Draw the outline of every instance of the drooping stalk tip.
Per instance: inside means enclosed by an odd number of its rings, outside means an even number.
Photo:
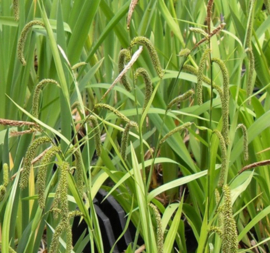
[[[19,38],[18,44],[17,47],[17,52],[18,58],[23,65],[24,66],[26,65],[26,61],[23,54],[25,44],[26,38],[27,40],[27,35],[32,27],[35,25],[37,25],[45,27],[45,24],[41,21],[37,20],[33,20],[26,24],[23,29]]]
[[[142,36],[138,36],[133,39],[130,44],[130,48],[134,47],[136,45],[141,45],[145,47],[148,51],[152,61],[154,67],[156,71],[159,78],[162,78],[164,73],[163,74],[163,70],[161,66],[157,52],[151,41],[147,38]]]
[[[209,54],[211,51],[210,49],[206,49],[203,54],[199,64],[197,79],[197,100],[199,105],[202,105],[203,101],[202,90],[203,84],[202,86],[203,80],[203,72],[205,68],[206,62],[209,56]]]
[[[125,66],[125,64],[131,60],[131,55],[130,50],[126,49],[122,49],[119,54],[118,63],[118,68],[119,74],[121,73]],[[123,75],[120,81],[126,89],[128,91],[132,91],[131,86],[127,79],[126,75],[127,74]]]
[[[170,102],[167,107],[167,110],[169,110],[173,105],[178,104],[184,101],[189,99],[190,98],[194,95],[194,90],[188,90],[188,91],[181,95],[180,95],[172,100]]]
[[[39,106],[40,96],[41,92],[45,85],[51,83],[56,85],[60,87],[60,86],[57,81],[56,81],[52,79],[43,79],[43,80],[39,82],[35,88],[33,96],[32,105],[32,115],[36,118],[38,118],[39,110]]]
[[[223,78],[223,96],[221,97],[222,111],[222,118],[223,122],[222,133],[224,137],[225,142],[228,146],[229,142],[229,74],[227,69],[223,61],[217,58],[212,58],[212,62],[217,63],[221,71]]]
[[[243,136],[243,140],[244,154],[244,159],[246,162],[249,158],[248,147],[248,134],[246,126],[243,124],[239,124],[236,129],[236,130],[240,128],[242,129]]]
[[[228,157],[227,156],[227,152],[225,140],[222,134],[218,130],[214,130],[213,133],[214,135],[215,133],[218,138],[220,143],[221,151],[221,166],[219,178],[218,186],[223,186],[225,180],[227,169],[227,161]]]
[[[152,86],[152,82],[150,77],[147,71],[143,68],[138,68],[135,72],[134,76],[135,82],[136,83],[139,76],[142,76],[143,79],[145,84],[145,98],[143,107],[143,111],[144,111],[151,97],[153,88]]]

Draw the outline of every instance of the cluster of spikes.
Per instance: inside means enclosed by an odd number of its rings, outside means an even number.
[[[34,140],[29,147],[26,153],[21,174],[20,183],[20,188],[23,189],[28,185],[28,180],[32,163],[32,162],[39,147],[45,144],[50,145],[48,149],[43,153],[41,158],[37,176],[37,180],[38,202],[41,208],[44,210],[46,198],[45,194],[46,190],[46,178],[48,166],[56,155],[58,162],[59,182],[56,190],[54,199],[51,210],[57,218],[60,213],[61,219],[55,230],[49,252],[57,252],[59,245],[59,238],[63,232],[66,232],[66,252],[70,252],[72,248],[72,241],[71,226],[69,222],[70,218],[80,215],[82,214],[78,212],[69,212],[68,203],[68,177],[71,171],[70,170],[69,163],[64,161],[64,158],[60,148],[56,145],[53,142],[50,138],[45,136],[46,137],[40,137]],[[76,171],[75,175],[77,187],[81,197],[83,193],[83,166],[81,154],[78,150],[73,147],[68,153],[73,153],[75,158],[75,163]]]
[[[223,204],[219,207],[217,211],[218,213],[218,222],[220,226],[214,226],[210,228],[210,232],[212,232],[216,233],[221,237],[222,241],[222,252],[225,253],[237,253],[238,251],[238,243],[237,236],[238,236],[236,223],[233,215],[232,208],[232,200],[230,187],[226,184],[223,187]],[[216,202],[220,204],[220,195],[218,191],[216,191]]]

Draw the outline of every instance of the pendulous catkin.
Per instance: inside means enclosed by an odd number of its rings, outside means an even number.
[[[124,131],[122,135],[121,144],[121,155],[124,161],[127,158],[126,151],[129,139],[129,132],[131,127],[135,125],[133,124],[136,123],[131,121],[127,123],[125,127]]]
[[[181,95],[180,95],[172,100],[170,102],[167,107],[167,110],[169,110],[172,106],[180,103],[188,99],[194,95],[194,90],[188,90],[188,91]]]
[[[249,158],[248,145],[248,135],[246,126],[243,124],[239,124],[236,129],[236,130],[240,128],[242,129],[243,135],[243,139],[244,155],[244,159],[246,162]]]
[[[224,138],[220,132],[221,131],[215,130],[214,129],[213,134],[216,134],[219,140],[221,149],[221,169],[219,179],[218,186],[223,186],[225,178],[225,177],[227,170],[227,153],[226,144]]]
[[[223,124],[222,133],[224,137],[225,141],[225,142],[228,146],[229,142],[229,74],[227,69],[223,61],[217,58],[212,58],[212,62],[217,63],[221,71],[223,78],[223,96],[221,97],[222,111],[222,116]]]
[[[203,54],[199,64],[197,79],[197,96],[198,104],[201,105],[202,105],[203,101],[202,95],[202,91],[203,75],[204,77],[203,72],[205,68],[207,58],[209,57],[209,53],[212,51],[210,49],[206,49]]]
[[[17,51],[18,58],[24,66],[26,65],[26,61],[23,54],[25,42],[27,37],[27,35],[31,28],[35,25],[37,25],[45,27],[44,23],[42,21],[36,20],[32,20],[34,21],[31,21],[25,25],[22,31],[18,42]]]
[[[78,189],[78,191],[82,198],[83,194],[83,162],[82,158],[81,153],[78,149],[74,149],[75,163],[76,168],[75,177]],[[100,139],[100,135],[98,135],[99,140]]]
[[[159,78],[162,78],[164,73],[163,72],[156,50],[151,42],[148,38],[141,36],[137,36],[139,37],[136,37],[131,41],[130,46],[131,48],[135,46],[136,45],[141,45],[147,48],[147,49],[149,53],[154,67],[156,71]]]
[[[30,172],[31,167],[31,163],[34,158],[36,151],[40,145],[47,143],[51,143],[51,139],[48,137],[41,137],[36,139],[35,139],[29,147],[26,153],[23,164],[23,169],[21,175],[20,182],[20,186],[22,189],[26,187],[28,183],[28,180]]]
[[[159,211],[157,207],[151,203],[150,202],[150,206],[154,212],[157,225],[157,252],[159,253],[163,253],[163,248],[164,250],[163,243],[163,238],[164,240],[163,236],[162,225],[161,216]]]
[[[19,19],[19,0],[13,0],[13,8],[15,20],[18,21]]]
[[[167,139],[175,133],[183,130],[190,127],[192,124],[191,122],[187,122],[182,125],[175,128],[165,135],[160,141],[159,145],[163,144]]]
[[[151,97],[153,88],[152,86],[152,82],[150,77],[147,71],[143,68],[138,68],[135,72],[134,76],[135,82],[136,84],[138,76],[142,76],[143,79],[145,84],[145,98],[143,107],[143,111],[144,111]]]
[[[41,91],[46,84],[51,83],[56,85],[60,87],[60,86],[57,81],[56,81],[52,79],[44,79],[40,81],[35,88],[33,96],[32,105],[32,115],[36,118],[38,118],[39,105],[40,95]]]
[[[6,192],[6,187],[8,186],[9,180],[9,168],[7,163],[4,163],[3,166],[3,183],[4,184],[0,185],[0,202],[4,199]]]
[[[46,176],[47,168],[53,157],[60,151],[59,147],[53,145],[50,149],[46,152],[41,161],[41,164],[38,170],[37,179],[38,200],[41,209],[44,209],[45,207],[45,200]]]
[[[123,120],[124,121],[128,123],[130,122],[131,126],[136,127],[137,130],[138,128],[138,126],[136,122],[130,121],[130,119],[129,119],[123,114],[118,110],[107,104],[101,103],[99,103],[95,105],[95,108],[103,108],[107,109],[112,112],[117,116]]]
[[[236,223],[233,216],[232,210],[231,193],[230,188],[226,183],[223,187],[224,199],[224,204],[222,208],[223,220],[223,225],[222,246],[222,253],[236,253],[238,252],[238,248],[237,231]]]
[[[252,95],[253,89],[253,80],[255,69],[255,60],[253,52],[251,48],[248,48],[246,51],[248,56],[249,62],[249,67],[247,81],[247,90],[248,104],[251,104],[251,100],[250,96]]]
[[[122,72],[124,68],[126,63],[130,61],[131,57],[131,55],[130,50],[126,49],[122,49],[119,54],[118,63],[118,70],[120,74]],[[127,79],[126,74],[124,74],[120,80],[120,83],[122,83],[124,87],[125,87],[127,91],[131,91],[131,86]]]

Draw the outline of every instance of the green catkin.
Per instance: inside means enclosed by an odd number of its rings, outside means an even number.
[[[121,73],[124,68],[126,63],[130,61],[131,57],[131,55],[130,50],[126,49],[122,49],[119,54],[118,63],[118,68],[119,74]],[[126,75],[123,75],[120,81],[121,85],[122,83],[124,87],[125,87],[127,91],[132,91],[131,86],[127,79]]]
[[[183,70],[185,70],[185,71],[194,75],[198,76],[198,69],[197,69],[194,67],[190,65],[185,65],[183,66]],[[213,83],[213,88],[216,89],[220,96],[221,97],[223,96],[223,92],[221,88],[218,86],[214,84]],[[211,85],[211,80],[204,75],[202,77],[202,81],[207,84],[210,85]]]
[[[179,53],[178,56],[183,57],[187,57],[190,53],[191,52],[190,49],[186,48],[182,49]]]
[[[159,145],[161,145],[163,143],[171,136],[175,133],[183,130],[190,127],[192,124],[191,122],[187,122],[182,125],[175,128],[165,135],[160,141]]]
[[[39,82],[35,88],[33,96],[32,107],[32,115],[37,118],[38,118],[38,114],[39,106],[40,95],[41,91],[46,84],[51,83],[56,85],[60,87],[60,86],[55,80],[51,79],[43,79],[43,80]]]
[[[131,48],[136,45],[141,45],[146,47],[149,53],[153,64],[159,78],[162,78],[164,73],[163,72],[156,50],[151,42],[148,38],[141,36],[137,36],[139,37],[136,37],[131,41],[130,46]]]
[[[123,120],[124,121],[128,123],[130,122],[131,126],[136,127],[137,130],[138,128],[138,126],[136,122],[131,121],[123,114],[118,110],[107,104],[99,103],[95,105],[95,108],[103,108],[107,109],[112,112],[117,116]]]
[[[251,104],[251,100],[250,96],[252,95],[253,89],[253,80],[255,69],[255,60],[253,52],[251,48],[248,48],[248,50],[246,50],[248,56],[249,62],[249,67],[247,81],[247,93],[248,101],[247,101],[249,105]]]
[[[58,187],[60,187],[60,208],[64,217],[68,217],[69,210],[68,209],[68,181],[69,165],[67,162],[63,162],[61,166],[60,167],[60,179]]]
[[[203,36],[207,38],[208,38],[209,35],[205,32],[206,31],[200,28],[192,27],[190,27],[189,30],[195,33],[201,34]]]
[[[0,202],[4,199],[6,192],[6,187],[8,186],[9,180],[9,168],[7,163],[4,163],[3,166],[3,183],[4,184],[0,185]]]
[[[252,93],[252,84],[255,68],[255,61],[254,56],[252,50],[252,43],[251,38],[252,40],[252,34],[254,18],[254,7],[255,2],[254,0],[250,0],[249,7],[249,13],[251,14],[250,17],[247,29],[246,39],[246,43],[247,53],[249,61],[249,67],[247,81],[247,86],[246,84],[247,90],[247,97],[250,97]],[[250,104],[251,100],[249,99],[247,100],[248,104]]]
[[[129,133],[130,127],[131,127],[129,123],[127,123],[125,127],[124,131],[122,135],[121,144],[121,158],[122,156],[123,160],[126,160],[127,157],[126,152],[127,147],[129,138]]]
[[[19,19],[19,0],[13,0],[13,8],[15,20],[18,21]]]
[[[44,23],[42,21],[34,20],[32,21],[31,21],[25,25],[22,31],[18,42],[17,51],[18,58],[24,66],[26,65],[26,61],[23,54],[24,47],[28,32],[29,32],[31,28],[35,25],[37,25],[45,27]]]
[[[227,69],[223,61],[217,58],[212,58],[212,62],[213,62],[217,63],[221,71],[223,78],[223,96],[221,97],[222,111],[222,116],[223,122],[222,133],[224,137],[225,141],[228,146],[229,142],[229,74]]]
[[[232,210],[231,193],[230,188],[227,184],[223,186],[224,200],[224,205],[222,209],[223,217],[223,226],[222,247],[222,253],[237,253],[238,251],[238,243],[237,236],[238,238],[237,232],[236,223],[233,216]]]
[[[4,163],[3,166],[3,184],[6,188],[8,186],[9,180],[9,167],[7,163]]]
[[[251,42],[253,26],[254,18],[254,6],[255,0],[250,0],[249,7],[249,13],[251,13],[250,18],[247,29],[246,42],[246,47],[251,49],[252,48],[252,44]]]
[[[125,160],[127,159],[127,156],[126,151],[129,139],[129,133],[131,126],[130,122],[126,124],[124,131],[122,135],[121,144],[121,155],[124,161]]]
[[[51,142],[51,139],[48,137],[40,137],[33,141],[31,145],[29,147],[26,153],[23,164],[23,170],[21,174],[20,184],[20,188],[24,189],[27,185],[31,167],[31,163],[34,158],[36,151],[40,145]]]
[[[55,146],[51,146],[53,147],[49,149],[42,158],[40,167],[38,171],[37,178],[37,183],[38,197],[38,201],[41,209],[44,209],[45,207],[45,197],[46,179],[46,174],[48,165],[51,161],[54,156],[60,151],[59,147]]]
[[[138,68],[135,73],[134,75],[135,83],[136,83],[138,76],[142,76],[143,79],[145,84],[145,98],[143,107],[143,111],[144,111],[151,97],[153,88],[152,85],[151,79],[147,71],[143,68]]]
[[[246,162],[249,158],[248,147],[248,138],[247,129],[245,125],[243,124],[239,124],[236,129],[236,130],[240,128],[242,129],[243,135],[243,139],[244,155],[244,159]]]
[[[77,184],[79,194],[80,194],[82,198],[83,194],[83,163],[81,154],[79,150],[77,148],[74,152],[75,159],[75,163],[76,169],[75,176]],[[98,135],[99,140],[100,139],[100,135]],[[97,127],[99,127],[98,125]]]
[[[214,129],[213,134],[216,134],[219,140],[221,149],[221,169],[219,179],[218,186],[223,186],[225,178],[225,175],[227,167],[227,152],[225,140],[221,133],[217,130],[215,130]]]
[[[100,136],[101,136],[100,131],[100,130],[97,119],[94,115],[91,115],[89,118],[89,120],[91,123],[94,130],[94,138],[96,150],[96,153],[99,157],[101,154],[101,152],[102,148]]]
[[[172,100],[171,101],[168,105],[167,108],[168,111],[173,105],[178,104],[188,99],[193,96],[194,92],[193,90],[190,90],[181,95],[177,97]]]
[[[162,223],[161,219],[160,212],[159,212],[157,207],[151,203],[150,206],[154,212],[157,225],[157,252],[159,253],[163,253],[163,241],[164,237],[163,239]]]
[[[71,67],[71,71],[72,69],[73,71],[82,66],[86,65],[88,63],[84,62],[80,62],[75,64]]]
[[[57,226],[53,235],[52,240],[49,251],[49,253],[54,253],[58,252],[59,246],[59,240],[60,236],[65,229],[66,223],[65,219],[64,221],[63,219]]]
[[[203,76],[203,72],[205,68],[207,58],[209,57],[209,53],[212,51],[210,49],[206,49],[203,54],[199,64],[197,79],[197,96],[198,104],[201,105],[202,105],[203,101],[202,94],[202,90]]]

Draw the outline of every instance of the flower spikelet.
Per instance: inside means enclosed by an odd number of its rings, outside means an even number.
[[[188,90],[188,91],[181,95],[177,97],[172,100],[171,101],[168,105],[167,108],[167,110],[171,108],[173,105],[178,104],[188,99],[192,96],[193,96],[194,92],[193,90]]]
[[[212,58],[212,62],[216,62],[221,70],[223,78],[223,96],[221,97],[222,109],[222,114],[223,124],[222,133],[224,137],[225,141],[228,146],[229,142],[229,74],[227,69],[223,61],[217,58]]]
[[[130,120],[123,114],[118,110],[111,106],[107,104],[101,103],[99,103],[95,105],[95,108],[103,108],[107,109],[112,112],[117,116],[123,120],[124,121],[128,123],[130,122],[131,126],[137,127],[135,128],[138,129],[138,127],[137,123],[132,121],[131,123]]]
[[[223,212],[223,223],[224,223],[223,227],[222,246],[222,252],[225,253],[237,253],[238,249],[237,231],[236,224],[235,220],[234,219],[232,211],[231,194],[230,188],[227,184],[223,186],[224,200],[224,204],[222,214]]]
[[[144,111],[151,97],[152,93],[152,88],[153,90],[151,79],[147,71],[143,68],[138,68],[136,71],[134,76],[135,82],[136,83],[138,76],[142,76],[143,79],[145,84],[145,98],[143,107],[143,111]]]
[[[55,154],[59,152],[59,147],[55,146],[51,146],[53,147],[49,149],[42,158],[40,167],[38,171],[37,178],[37,183],[38,197],[38,201],[41,208],[44,209],[45,207],[45,193],[46,175],[47,167],[50,162],[55,155]]]
[[[251,102],[250,96],[252,95],[253,87],[253,78],[255,70],[255,60],[253,52],[251,48],[248,48],[248,50],[246,50],[248,56],[249,62],[249,67],[247,81],[247,97],[249,98],[248,100],[248,104],[252,103]]]
[[[218,184],[219,186],[223,186],[226,172],[227,168],[227,153],[226,144],[224,138],[221,133],[217,130],[214,130],[213,133],[216,134],[219,140],[221,149],[221,169],[219,178],[219,182]]]
[[[43,22],[37,20],[33,20],[26,24],[21,33],[18,43],[17,50],[18,58],[24,66],[26,65],[26,61],[23,55],[23,53],[24,47],[28,32],[29,32],[31,28],[35,25],[37,25],[45,27],[45,26]]]
[[[89,118],[89,120],[91,123],[94,130],[94,138],[96,150],[97,155],[100,156],[101,154],[101,149],[102,151],[101,145],[100,134],[100,130],[98,122],[95,116],[93,115],[92,114]]]
[[[161,145],[163,143],[171,136],[175,133],[183,130],[190,127],[192,124],[191,122],[187,122],[182,125],[175,128],[168,133],[160,140],[160,144],[158,145]]]
[[[18,21],[19,19],[19,0],[13,0],[13,8],[15,20]]]
[[[75,176],[77,184],[79,194],[82,196],[83,196],[83,163],[81,154],[79,150],[77,148],[74,152],[75,159],[75,163],[76,169]],[[100,135],[98,135],[99,140],[100,139]]]
[[[151,203],[150,206],[154,212],[156,220],[157,226],[157,247],[158,251],[156,252],[160,253],[163,253],[163,238],[162,223],[161,219],[160,212],[159,212],[157,207]]]
[[[203,101],[202,95],[202,91],[203,75],[204,77],[203,73],[206,63],[206,61],[211,50],[210,49],[206,49],[203,54],[199,64],[199,66],[197,78],[197,96],[198,104],[201,105],[202,105]]]
[[[53,235],[52,241],[50,247],[49,253],[53,253],[58,252],[59,246],[59,240],[60,236],[65,229],[66,225],[66,221],[64,220],[62,220],[57,226]]]
[[[244,154],[244,159],[246,162],[249,158],[248,147],[248,138],[247,129],[245,125],[243,124],[239,124],[237,127],[237,129],[241,128],[243,133],[243,138]]]
[[[130,61],[131,57],[131,54],[129,50],[127,49],[122,49],[119,54],[118,65],[118,70],[120,74],[124,68],[126,63]],[[127,79],[126,74],[125,75],[124,74],[120,80],[121,83],[123,84],[127,91],[131,91],[131,86]]]
[[[51,141],[49,137],[40,137],[33,141],[31,145],[29,147],[26,153],[23,164],[23,170],[21,174],[20,185],[20,186],[22,189],[26,187],[28,183],[28,180],[30,172],[31,167],[31,163],[34,158],[36,151],[40,145],[44,144],[45,143],[50,143]]]
[[[162,70],[160,62],[156,50],[151,42],[148,38],[141,36],[137,36],[139,37],[136,37],[131,41],[130,46],[131,48],[136,45],[141,45],[147,48],[147,49],[149,53],[153,64],[158,76],[161,78],[163,77],[163,70]]]
[[[9,168],[7,163],[4,163],[3,166],[3,183],[4,184],[0,185],[0,202],[4,199],[6,192],[6,187],[8,186],[9,180]]]
[[[46,84],[51,83],[56,84],[58,87],[59,85],[55,80],[51,79],[43,79],[43,80],[39,82],[35,88],[33,96],[32,107],[32,115],[37,118],[38,118],[38,114],[39,104],[40,95],[41,91]]]

